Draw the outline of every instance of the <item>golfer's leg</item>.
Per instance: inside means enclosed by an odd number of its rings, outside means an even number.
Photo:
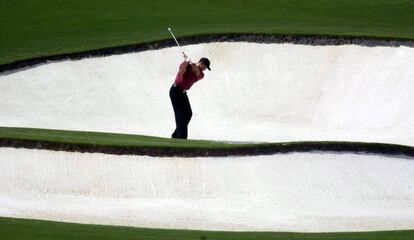
[[[183,108],[183,113],[182,126],[180,126],[182,129],[182,137],[185,139],[187,139],[188,135],[188,125],[191,119],[192,115],[192,111],[190,103],[187,95],[185,93],[184,95],[182,104]]]
[[[181,101],[181,104],[179,108],[178,109],[177,120],[177,124],[176,137],[179,138],[186,139],[187,137],[187,126],[188,124],[186,114],[186,110],[184,107],[183,101]],[[180,100],[182,100],[181,98]]]
[[[171,87],[169,95],[171,100],[174,112],[176,127],[176,128],[172,134],[171,138],[177,138],[179,122],[179,118],[180,114],[179,109],[180,104],[179,97],[177,91],[178,90],[173,87]]]

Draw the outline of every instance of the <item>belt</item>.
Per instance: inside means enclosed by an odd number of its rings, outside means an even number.
[[[182,93],[186,93],[186,90],[185,90],[180,86],[176,84],[173,84],[173,87],[179,88],[184,92]]]

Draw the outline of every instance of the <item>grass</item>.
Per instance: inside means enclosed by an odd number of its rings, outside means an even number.
[[[231,143],[215,141],[197,140],[186,140],[156,137],[137,135],[112,133],[56,130],[44,129],[22,128],[0,127],[0,146],[5,146],[20,147],[83,152],[98,152],[118,154],[128,154],[147,155],[160,157],[165,156],[180,156],[185,157],[208,156],[256,155],[295,152],[326,151],[343,152],[352,152],[397,155],[402,155],[414,157],[414,147],[394,144],[380,143],[348,142],[324,141],[308,141],[288,142],[266,143]]]
[[[2,0],[0,4],[0,65],[33,58],[85,51],[110,47],[143,43],[171,38],[166,28],[171,26],[178,37],[222,33],[248,33],[353,36],[393,39],[414,39],[414,1],[408,0],[280,0],[241,1],[237,0],[194,0],[190,1],[178,0],[171,1],[163,0],[70,0],[18,0],[8,1]]]
[[[93,145],[121,147],[173,147],[192,148],[196,147],[213,148],[223,148],[232,146],[234,145],[212,141],[192,140],[189,141],[185,140],[156,137],[138,135],[111,133],[95,132],[73,131],[26,128],[18,128],[0,127],[0,139],[8,139],[23,140],[47,142],[54,142],[66,144]]]
[[[54,239],[67,240],[71,239],[82,240],[92,240],[96,239],[103,240],[115,239],[164,240],[251,240],[255,239],[266,240],[325,240],[331,239],[340,240],[403,240],[414,239],[414,230],[369,232],[330,233],[308,233],[268,232],[228,232],[206,231],[180,230],[171,230],[140,228],[94,225],[55,222],[49,221],[8,218],[0,218],[0,239],[16,240],[19,239],[30,239],[34,240],[39,239],[45,240]]]

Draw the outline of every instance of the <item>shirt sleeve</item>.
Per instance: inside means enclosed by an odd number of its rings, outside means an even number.
[[[181,68],[186,62],[187,61],[183,61],[179,66],[179,69],[181,69]]]

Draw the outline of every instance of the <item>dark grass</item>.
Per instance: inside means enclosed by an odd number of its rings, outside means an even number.
[[[387,39],[414,40],[414,2],[410,0],[270,0],[249,1],[229,0],[194,0],[190,1],[178,0],[171,1],[163,0],[52,0],[19,0],[7,1],[0,1],[0,65],[33,58],[86,51],[90,50],[152,42],[171,38],[166,27],[172,27],[178,37],[214,34],[242,33],[339,36],[348,36]]]
[[[327,239],[344,240],[403,240],[414,239],[414,230],[366,232],[330,233],[300,233],[278,232],[230,232],[208,231],[179,230],[154,229],[96,225],[65,223],[48,221],[8,218],[4,218],[0,217],[0,239],[16,240],[20,239],[47,240],[57,239],[64,240],[98,240],[121,239],[125,240],[129,239],[142,240],[277,240],[329,240]]]
[[[188,157],[211,156],[251,156],[269,154],[275,154],[295,152],[308,152],[315,151],[359,153],[393,155],[402,155],[408,157],[414,157],[414,147],[394,144],[378,143],[350,142],[322,141],[282,142],[274,143],[231,143],[215,141],[197,140],[185,140],[136,135],[96,132],[70,131],[43,129],[0,127],[0,147],[13,147],[18,148],[41,149],[76,152],[95,152],[122,155],[126,154],[141,155],[146,155],[160,157],[169,157],[173,156]]]

